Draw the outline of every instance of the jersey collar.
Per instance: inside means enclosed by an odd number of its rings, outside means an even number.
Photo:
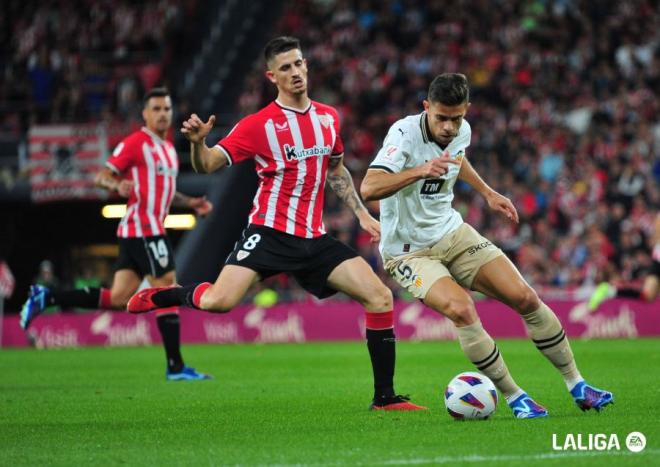
[[[310,110],[312,106],[312,103],[311,98],[309,104],[305,110],[302,110],[286,106],[277,101],[277,98],[274,102],[277,106],[283,109],[287,110],[300,114],[304,115],[305,114]]]
[[[427,114],[426,110],[421,114],[420,123],[420,127],[422,136],[424,143],[430,143],[434,144],[444,151],[448,146],[443,146],[433,139],[428,123]]]
[[[429,143],[430,141],[428,136],[429,132],[428,124],[427,119],[427,114],[424,110],[421,115],[419,125],[420,123],[420,127],[423,140],[424,143]]]
[[[149,129],[145,126],[144,126],[140,129],[147,134],[153,139],[160,143],[162,143],[165,141],[161,138],[155,133]]]

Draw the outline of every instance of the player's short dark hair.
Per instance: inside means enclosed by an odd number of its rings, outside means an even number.
[[[264,58],[267,64],[277,55],[293,49],[301,50],[300,42],[297,38],[290,36],[280,36],[269,41],[264,48]]]
[[[165,97],[170,96],[169,90],[165,87],[155,87],[150,90],[144,95],[143,100],[143,106],[146,107],[150,99],[154,97]]]
[[[469,87],[467,79],[465,75],[458,73],[445,73],[435,77],[429,86],[428,99],[431,102],[440,103],[449,106],[456,106],[469,102]]]

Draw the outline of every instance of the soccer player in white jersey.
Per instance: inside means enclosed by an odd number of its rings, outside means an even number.
[[[191,143],[191,156],[194,169],[200,172],[211,172],[244,160],[254,159],[260,180],[248,226],[213,284],[205,283],[179,287],[145,289],[134,296],[128,303],[129,312],[139,313],[183,304],[210,312],[228,312],[236,305],[254,283],[279,273],[290,274],[308,291],[321,299],[339,291],[346,293],[365,307],[367,346],[371,357],[374,380],[374,396],[370,408],[374,410],[418,410],[426,408],[411,403],[406,396],[395,395],[393,379],[395,363],[395,338],[393,330],[392,294],[365,261],[352,249],[326,234],[322,219],[325,181],[355,213],[362,227],[378,241],[380,225],[368,212],[357,195],[351,176],[343,164],[343,145],[337,111],[332,107],[309,99],[307,91],[307,67],[297,38],[278,37],[265,46],[266,76],[278,89],[277,99],[259,111],[242,119],[227,136],[211,147],[206,146],[205,139],[213,126],[214,115],[205,123],[194,113],[183,125],[182,132]]]
[[[517,419],[548,416],[546,409],[535,402],[515,383],[494,341],[483,328],[470,295],[464,288],[473,289],[507,304],[520,314],[535,345],[561,373],[572,396],[580,408],[600,410],[613,400],[612,393],[589,386],[580,375],[562,325],[552,310],[542,302],[502,251],[464,222],[458,212],[452,208],[453,187],[457,179],[466,182],[485,198],[490,208],[506,216],[513,222],[518,222],[518,214],[510,200],[495,191],[482,180],[465,156],[471,137],[470,125],[464,118],[470,104],[468,82],[463,74],[441,74],[432,81],[422,113],[399,120],[390,129],[379,152],[369,168],[361,186],[361,194],[365,200],[380,200],[382,234],[380,248],[386,270],[396,281],[431,308],[451,319],[456,326],[459,342],[464,352],[480,371],[489,377],[503,394]]]

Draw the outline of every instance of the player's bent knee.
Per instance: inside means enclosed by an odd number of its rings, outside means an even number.
[[[471,300],[452,300],[446,308],[444,314],[458,327],[466,326],[472,324],[478,320],[478,318],[474,304]]]
[[[538,309],[541,305],[540,299],[534,290],[530,287],[526,287],[517,292],[513,300],[513,303],[516,310],[522,313],[529,313],[534,311]]]
[[[393,298],[391,290],[382,284],[372,293],[368,294],[363,304],[368,310],[375,312],[384,312],[392,310],[393,306]]]

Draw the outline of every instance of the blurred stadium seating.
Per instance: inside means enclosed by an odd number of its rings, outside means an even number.
[[[215,2],[156,0],[140,2],[92,0],[42,2],[6,0],[0,19],[0,206],[9,216],[0,232],[4,245],[0,252],[17,274],[17,294],[23,294],[39,261],[52,250],[40,248],[27,258],[27,248],[15,253],[28,225],[17,216],[44,216],[43,211],[31,210],[26,178],[28,130],[35,124],[101,122],[138,125],[141,93],[156,83],[165,83],[173,90],[179,121],[189,110],[220,114],[219,136],[241,115],[255,111],[274,96],[263,75],[259,49],[268,35],[290,34],[301,38],[309,64],[311,97],[337,106],[341,113],[348,165],[358,184],[390,124],[407,114],[418,113],[433,75],[448,71],[466,73],[472,86],[472,106],[468,115],[474,134],[469,159],[494,188],[512,198],[522,217],[517,227],[486,211],[483,201],[465,186],[457,185],[455,206],[469,222],[507,251],[527,279],[544,294],[557,297],[587,288],[605,277],[636,280],[650,262],[649,234],[660,202],[660,5],[650,0],[618,1],[537,0],[448,2],[440,0],[288,0],[284,2]],[[337,237],[354,245],[376,267],[379,261],[376,250],[348,210],[328,191],[325,226]],[[103,226],[69,242],[58,260],[59,276],[72,281],[76,267],[73,249],[95,241],[112,243],[112,227]],[[271,283],[283,299],[298,299],[302,294],[289,280],[278,278]],[[68,209],[87,209],[70,201]]]

